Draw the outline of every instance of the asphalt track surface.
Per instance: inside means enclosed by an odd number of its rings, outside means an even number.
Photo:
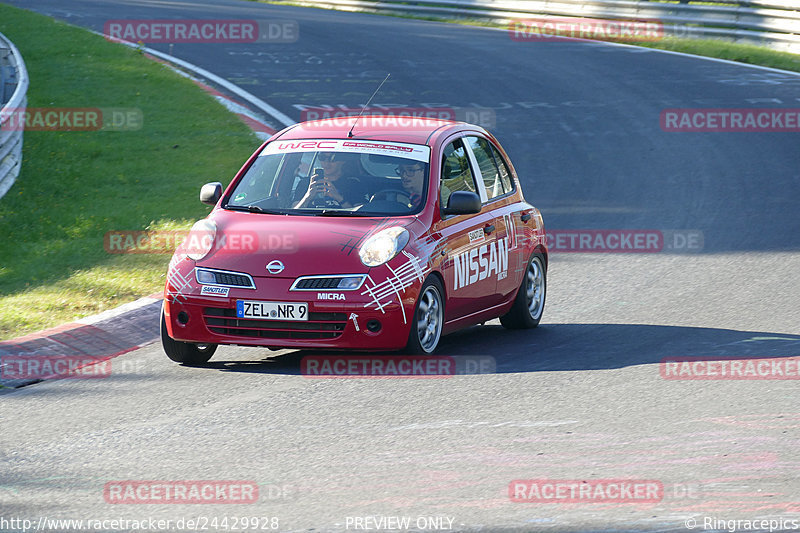
[[[687,531],[686,519],[698,519],[696,530],[725,529],[704,519],[800,519],[800,398],[796,380],[665,380],[658,364],[664,357],[800,357],[800,135],[796,133],[672,133],[661,130],[658,116],[664,108],[800,107],[800,76],[627,47],[588,42],[520,43],[502,31],[385,17],[231,1],[21,0],[11,2],[101,32],[106,19],[213,18],[291,19],[299,22],[301,38],[289,44],[175,44],[171,53],[235,82],[296,120],[303,105],[361,105],[388,71],[392,75],[375,102],[416,106],[423,104],[491,108],[497,113],[493,130],[512,158],[529,201],[541,209],[548,229],[653,229],[703,232],[702,249],[645,254],[553,254],[550,267],[547,305],[540,329],[509,333],[495,322],[443,338],[441,354],[494,356],[497,372],[440,379],[309,379],[300,375],[301,352],[220,347],[209,368],[186,368],[170,363],[156,344],[120,357],[109,379],[44,382],[0,397],[1,513],[2,517],[100,519],[278,517],[280,531],[353,531],[356,517],[439,517],[458,531]],[[261,487],[259,502],[251,505],[113,505],[104,503],[103,485],[117,480],[253,480]],[[658,503],[516,503],[509,500],[509,482],[519,479],[583,480],[618,479],[659,480],[665,491]]]

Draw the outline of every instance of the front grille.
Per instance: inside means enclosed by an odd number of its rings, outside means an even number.
[[[246,276],[238,274],[225,273],[221,272],[214,272],[217,283],[223,285],[238,286],[243,287],[247,287],[251,286],[250,279]]]
[[[309,278],[301,279],[295,284],[294,289],[332,289],[337,288],[342,278],[340,277],[332,277],[330,278]]]
[[[357,290],[363,283],[366,278],[366,274],[345,274],[341,275],[303,276],[297,278],[289,290],[300,290],[327,290],[348,291]]]
[[[236,317],[236,309],[216,308],[206,307],[203,316],[207,328],[215,334],[255,338],[282,339],[334,339],[340,337],[346,325],[346,313],[309,313],[309,321],[282,321],[243,319]]]

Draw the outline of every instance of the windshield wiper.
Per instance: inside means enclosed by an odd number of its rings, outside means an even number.
[[[286,214],[282,212],[275,210],[266,210],[256,205],[238,206],[225,205],[224,209],[257,213],[280,214]]]
[[[370,214],[356,211],[341,210],[333,209],[324,209],[315,215],[322,216],[352,216],[356,217],[375,216]]]

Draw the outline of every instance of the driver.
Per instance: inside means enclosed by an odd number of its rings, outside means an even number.
[[[351,175],[355,173],[350,171],[355,161],[347,159],[347,155],[339,152],[323,152],[318,155],[317,159],[323,171],[322,177],[316,171],[311,176],[308,190],[301,200],[295,207],[299,208],[306,207],[317,207],[350,208],[364,202],[364,196],[360,179],[353,177],[342,177],[347,174]],[[349,170],[347,163],[351,163]]]
[[[422,163],[416,162],[400,163],[397,169],[397,173],[401,178],[401,184],[403,188],[408,194],[410,201],[409,207],[414,208],[418,207],[422,200],[422,196],[424,181],[424,167]]]

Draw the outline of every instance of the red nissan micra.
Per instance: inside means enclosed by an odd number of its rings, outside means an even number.
[[[498,317],[508,328],[532,328],[539,324],[545,303],[548,256],[540,211],[525,201],[516,172],[496,139],[482,128],[462,122],[390,116],[365,116],[300,123],[278,132],[255,152],[224,191],[220,183],[208,183],[201,188],[200,201],[215,206],[208,217],[196,223],[173,257],[168,270],[161,324],[162,346],[171,360],[186,364],[206,363],[220,344],[254,346],[384,351],[404,349],[415,354],[433,354],[443,334]]]

